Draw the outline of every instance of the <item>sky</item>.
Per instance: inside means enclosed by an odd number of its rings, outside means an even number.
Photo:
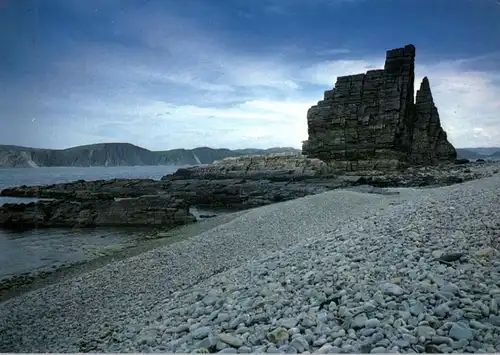
[[[383,67],[386,50],[410,44],[416,45],[416,86],[427,75],[441,118],[441,123],[454,147],[500,146],[500,0],[150,0],[0,0],[0,143],[57,149],[102,142],[127,142],[153,150],[207,146],[215,148],[266,148],[280,146],[301,147],[301,142],[307,139],[307,109],[323,98],[323,91],[333,88],[337,76],[361,73]]]

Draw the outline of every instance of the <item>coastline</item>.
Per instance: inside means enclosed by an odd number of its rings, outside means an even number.
[[[99,268],[115,261],[119,261],[159,247],[181,241],[226,223],[258,206],[260,202],[255,207],[247,206],[243,209],[239,208],[227,209],[211,206],[206,209],[202,207],[190,207],[189,211],[197,221],[196,223],[183,225],[169,229],[165,232],[159,232],[147,227],[138,227],[138,231],[145,228],[142,239],[132,245],[120,246],[113,244],[105,246],[102,251],[97,250],[96,252],[103,255],[88,260],[73,262],[69,264],[56,267],[52,270],[44,270],[33,275],[29,273],[19,274],[0,281],[0,302],[54,283],[61,282]],[[399,194],[397,187],[389,186],[399,184],[393,180],[372,180],[372,176],[367,176],[363,185],[357,185],[352,183],[359,180],[359,176],[344,176],[346,186],[342,187],[339,183],[333,185],[333,190],[361,192],[371,194],[390,195]],[[482,176],[491,176],[498,172],[498,164],[479,165],[475,164],[469,167],[455,166],[455,173],[460,172],[451,182],[457,183],[465,179],[476,179]],[[287,195],[288,201],[303,197],[304,195],[312,196],[332,188],[322,189],[320,181],[311,183],[313,187],[310,192],[304,194],[300,185],[297,196]],[[417,189],[429,189],[440,186],[446,180],[441,177],[442,182],[436,186],[432,185],[433,180],[428,181],[423,178],[424,186],[418,186],[420,177],[417,172],[415,176],[417,182],[410,185]],[[134,200],[128,197],[122,198],[115,197],[115,201],[121,201]],[[260,200],[269,206],[280,202]],[[438,176],[439,170],[431,170],[431,174]],[[21,197],[16,199],[22,199],[31,200],[31,197]],[[423,168],[421,174],[425,174],[427,168]],[[464,175],[463,172],[470,172],[469,176]],[[137,182],[142,180],[126,180],[132,182]],[[293,183],[285,183],[289,188]],[[147,184],[151,180],[144,180]],[[137,230],[131,229],[136,234]],[[182,184],[183,180],[177,180]],[[316,190],[313,190],[316,183]],[[388,184],[390,189],[386,189]],[[204,216],[209,218],[199,218]]]
[[[364,322],[383,324],[389,335],[386,339],[377,338],[387,351],[391,343],[407,353],[409,344],[422,353],[425,346],[439,346],[420,342],[418,334],[432,325],[434,334],[447,338],[442,347],[472,351],[468,343],[448,337],[450,322],[434,308],[446,301],[433,295],[451,298],[455,308],[465,296],[475,300],[483,295],[474,291],[487,287],[485,296],[492,297],[490,322],[495,322],[498,312],[495,299],[500,300],[500,285],[493,275],[498,274],[499,260],[476,255],[490,242],[486,224],[498,218],[498,196],[492,193],[500,188],[499,175],[456,185],[429,189],[403,188],[389,189],[400,194],[390,195],[337,190],[244,211],[230,221],[183,241],[159,247],[0,303],[0,317],[6,320],[0,347],[1,351],[106,352],[190,352],[210,343],[210,338],[198,338],[198,332],[207,331],[216,339],[236,337],[255,353],[278,349],[265,338],[291,317],[301,324],[296,326],[314,332],[316,320],[329,330],[325,335],[311,333],[310,351],[337,352],[341,349],[359,353],[368,340],[358,328],[350,329],[350,323],[345,323],[349,333],[336,321],[366,306]],[[334,318],[323,319],[317,307],[322,291],[339,298],[327,308]],[[414,306],[413,296],[421,302],[433,301],[425,309],[426,326],[405,309]],[[435,254],[464,252],[465,263],[439,264]],[[482,321],[481,340],[500,334],[488,321],[488,316],[476,315],[475,322]],[[406,319],[396,319],[406,331],[393,327],[394,318],[384,314],[410,314]],[[376,289],[394,282],[386,295]],[[237,321],[234,326],[222,320],[225,314]],[[277,311],[276,302],[287,309],[287,315]],[[268,317],[262,309],[274,310]],[[372,298],[375,304],[363,304]],[[395,304],[400,311],[395,311],[390,304]],[[310,294],[316,287],[320,293]]]
[[[140,244],[117,250],[111,250],[109,254],[85,261],[77,262],[57,268],[52,271],[43,271],[33,276],[20,274],[5,279],[0,282],[0,303],[17,296],[54,284],[65,281],[83,274],[100,268],[108,264],[135,256],[150,250],[184,240],[205,232],[211,229],[229,222],[234,219],[247,212],[247,211],[241,211],[221,214],[213,217],[200,220],[195,223],[177,227],[164,232],[159,233],[164,236],[155,237],[154,231],[144,232],[147,235],[151,235],[151,237],[147,237],[140,241]]]
[[[92,351],[86,344],[101,331],[93,325],[106,323],[118,325],[121,319],[133,319],[173,293],[190,287],[217,274],[273,252],[297,245],[307,239],[306,235],[315,234],[333,233],[345,223],[349,224],[359,218],[371,218],[374,209],[379,214],[391,207],[390,202],[399,201],[419,192],[415,190],[401,189],[402,194],[389,196],[338,190],[265,206],[237,213],[229,217],[229,221],[201,233],[194,231],[195,236],[167,245],[155,248],[57,283],[33,291],[0,303],[0,316],[19,325],[31,327],[24,319],[31,319],[36,313],[41,322],[46,317],[52,317],[52,327],[64,327],[45,336],[38,332],[32,334],[37,339],[34,344],[26,338],[27,343],[11,333],[10,339],[18,344],[15,348],[28,350],[32,344],[39,350],[66,352]],[[64,320],[75,313],[88,315],[78,322]],[[0,344],[1,351],[14,351],[11,342]],[[64,331],[67,337],[56,340],[54,335]],[[323,223],[314,223],[310,217],[315,215],[314,221],[320,218]],[[336,202],[323,203],[325,197]],[[73,342],[76,336],[84,342]]]

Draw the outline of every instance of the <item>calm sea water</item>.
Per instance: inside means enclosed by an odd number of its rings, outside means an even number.
[[[0,229],[0,279],[22,273],[36,273],[42,271],[48,271],[61,265],[91,259],[116,249],[120,249],[138,244],[137,236],[130,232],[115,230],[100,230],[44,229],[21,232],[12,232]],[[0,169],[0,190],[9,187],[24,185],[43,185],[70,182],[81,179],[89,181],[94,180],[120,178],[146,178],[159,180],[163,176],[175,171],[180,167],[170,166],[149,166],[147,167],[57,167],[5,169]],[[19,203],[28,202],[35,199],[27,199],[0,197],[0,205],[7,203]]]

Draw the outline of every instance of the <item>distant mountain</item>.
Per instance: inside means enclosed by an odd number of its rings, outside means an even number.
[[[500,147],[490,147],[488,148],[481,147],[477,148],[457,148],[457,158],[463,158],[472,160],[481,159],[493,159],[497,160],[500,156]]]
[[[481,155],[486,155],[486,156],[500,151],[500,147],[478,147],[474,148],[462,148],[466,150],[472,151]]]
[[[456,149],[457,153],[457,158],[464,159],[477,159],[483,157],[482,155],[473,150],[465,148],[458,148]]]
[[[76,166],[80,167],[97,166],[135,166],[168,165],[185,165],[208,164],[223,158],[257,154],[262,155],[284,152],[301,152],[293,148],[247,149],[236,150],[222,149],[215,149],[207,147],[202,147],[191,149],[178,149],[163,151],[153,151],[127,143],[100,143],[89,145],[80,146],[59,150],[34,148],[11,145],[0,145],[0,168],[19,168],[53,166]]]

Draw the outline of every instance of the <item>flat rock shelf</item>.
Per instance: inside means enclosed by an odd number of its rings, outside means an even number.
[[[231,353],[264,352],[268,353],[341,352],[500,352],[500,260],[498,255],[500,210],[500,176],[495,176],[456,185],[429,189],[403,188],[386,189],[400,194],[385,194],[338,190],[252,209],[226,223],[186,240],[110,264],[72,279],[0,303],[0,352],[220,352]]]

